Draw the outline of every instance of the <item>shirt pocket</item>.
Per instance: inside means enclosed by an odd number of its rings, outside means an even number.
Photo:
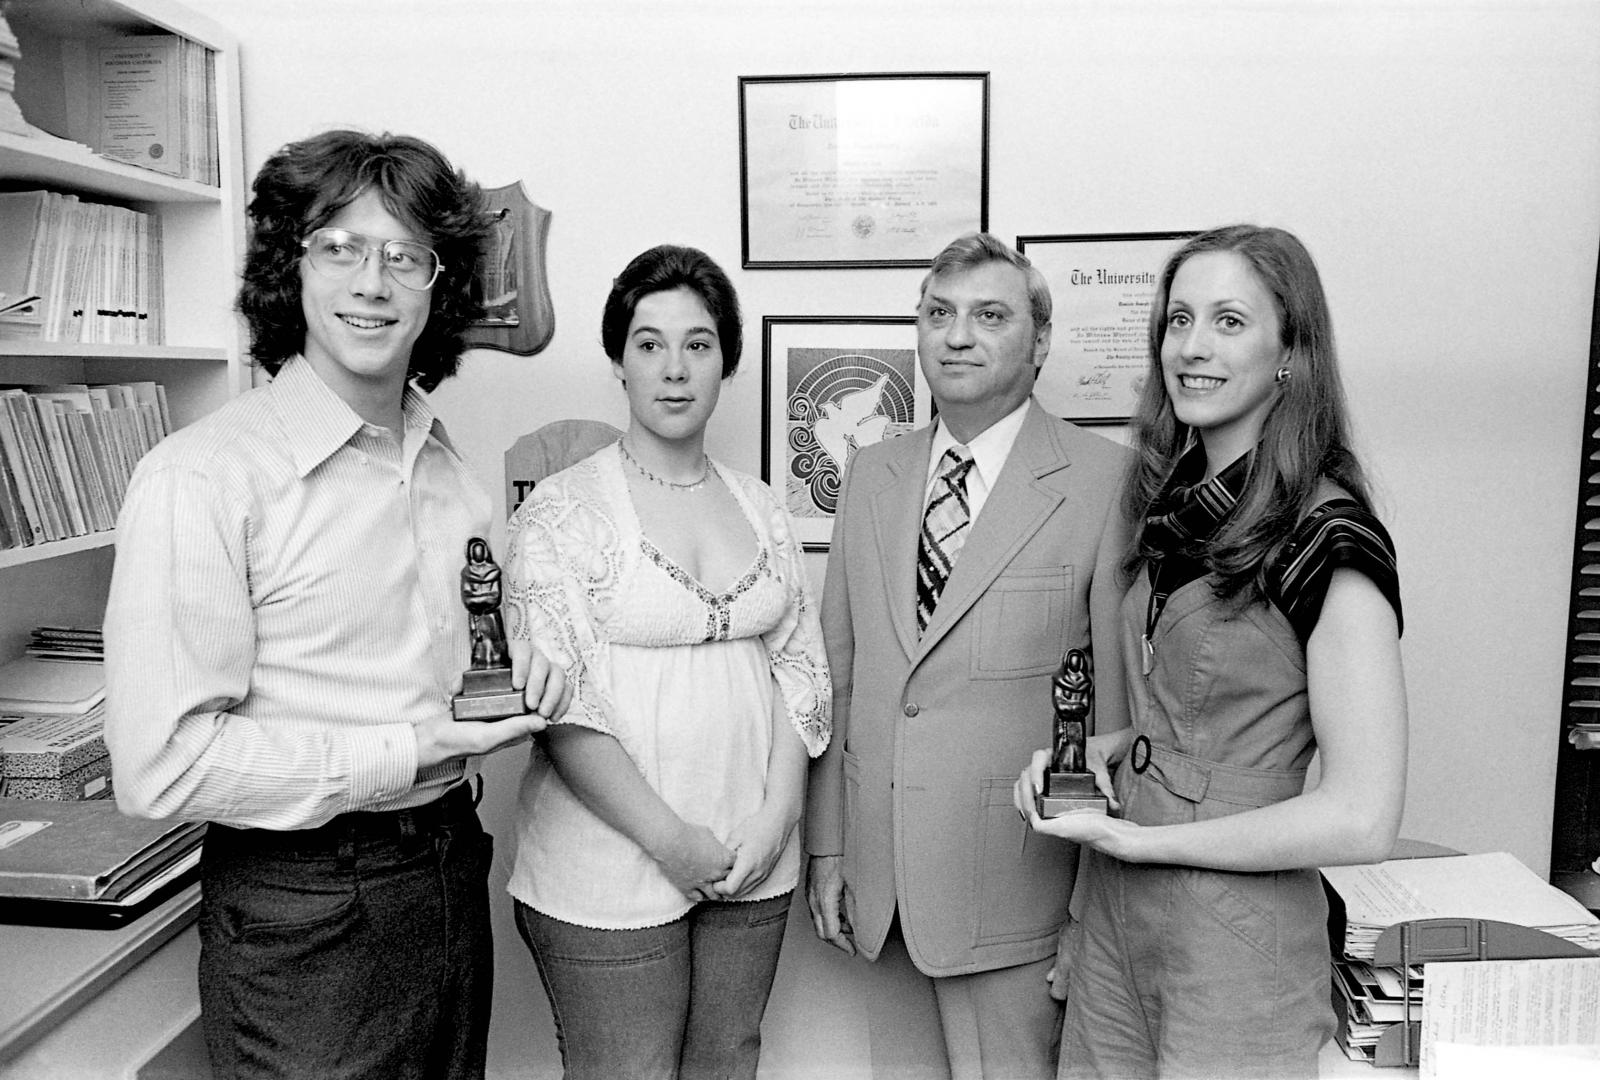
[[[1054,673],[1059,668],[1066,646],[1066,631],[1071,622],[1073,599],[1073,568],[1069,566],[1015,568],[997,577],[977,605],[977,630],[972,647],[971,670],[974,679],[1015,679]]]

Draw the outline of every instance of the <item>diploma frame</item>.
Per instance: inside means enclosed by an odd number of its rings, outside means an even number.
[[[857,447],[911,432],[933,418],[932,400],[917,363],[916,317],[908,316],[768,316],[763,319],[762,416],[761,477],[780,494],[804,551],[827,552],[845,466]]]
[[[1053,300],[1052,346],[1035,385],[1035,395],[1046,410],[1081,425],[1126,424],[1135,410],[1148,368],[1148,308],[1164,263],[1182,239],[1195,235],[1192,231],[1017,236],[1017,247],[1048,280]]]
[[[924,267],[952,238],[988,227],[989,72],[948,72],[742,76],[738,79],[742,264],[745,269],[792,268]]]

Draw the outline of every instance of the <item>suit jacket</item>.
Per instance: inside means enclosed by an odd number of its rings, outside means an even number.
[[[835,689],[832,745],[812,768],[807,816],[807,851],[814,855],[842,854],[856,945],[869,958],[877,958],[898,902],[907,950],[920,971],[937,977],[1030,963],[1052,953],[1075,880],[1076,846],[1038,836],[1026,842],[1012,800],[1013,784],[1034,750],[1049,745],[1053,715],[1050,681],[1070,646],[1094,650],[1097,727],[1106,730],[1126,724],[1121,658],[1117,648],[1118,566],[1128,539],[1119,500],[1128,453],[1123,447],[1048,415],[1035,401],[975,523],[922,638],[918,638],[915,610],[916,559],[932,427],[864,448],[855,455],[844,483],[827,568],[821,620]]]

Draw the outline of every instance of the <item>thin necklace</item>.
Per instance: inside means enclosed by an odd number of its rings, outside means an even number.
[[[658,476],[643,466],[628,450],[624,442],[620,439],[617,444],[622,455],[643,477],[657,484],[670,489],[684,491],[694,491],[704,486],[709,478],[709,457],[702,453],[703,462],[702,475],[696,480],[689,482],[674,482]]]

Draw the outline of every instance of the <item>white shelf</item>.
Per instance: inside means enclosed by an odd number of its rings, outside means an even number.
[[[47,136],[35,137],[0,131],[0,176],[10,182],[26,182],[49,188],[68,188],[78,192],[141,202],[181,202],[214,203],[222,201],[221,188],[170,176],[106,158],[81,145]]]
[[[137,345],[61,342],[19,339],[0,339],[0,357],[84,360],[89,359],[170,360],[227,363],[231,357],[225,348],[162,345]]]
[[[109,530],[26,547],[0,550],[0,569],[4,569],[47,560],[87,550],[112,546],[115,541],[115,530]]]

